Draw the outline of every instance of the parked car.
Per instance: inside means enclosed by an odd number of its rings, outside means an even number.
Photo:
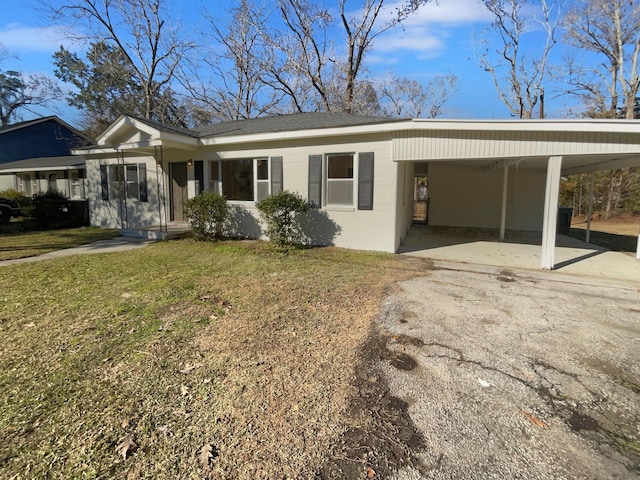
[[[0,197],[0,224],[5,224],[9,222],[12,217],[19,217],[21,214],[20,206],[17,201],[8,198]]]

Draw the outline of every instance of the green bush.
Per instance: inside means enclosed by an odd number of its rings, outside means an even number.
[[[196,240],[213,240],[223,238],[223,225],[229,214],[229,209],[226,198],[224,196],[214,192],[206,192],[185,201],[185,213],[191,225],[193,236]]]
[[[23,217],[31,217],[33,213],[33,203],[32,198],[17,190],[13,189],[8,189],[4,190],[0,190],[0,197],[8,198],[16,201],[20,204],[21,212]]]
[[[33,215],[39,228],[47,229],[52,228],[61,228],[69,226],[71,218],[71,212],[70,201],[61,193],[55,190],[49,190],[43,193],[38,193],[33,196]]]
[[[286,191],[282,191],[277,194],[268,197],[257,203],[257,207],[263,220],[265,221],[267,227],[265,232],[269,239],[279,248],[285,248],[290,246],[302,244],[304,240],[304,233],[298,221],[298,216],[307,212],[312,206],[298,194]]]

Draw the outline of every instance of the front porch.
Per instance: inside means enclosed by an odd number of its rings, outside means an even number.
[[[146,239],[151,240],[165,240],[184,237],[191,233],[191,229],[189,223],[183,222],[171,222],[166,225],[155,225],[133,228],[125,228],[120,230],[121,235],[125,237]]]
[[[413,225],[397,252],[406,255],[436,260],[511,268],[540,270],[542,236],[541,232],[506,231],[505,239],[501,241],[499,229],[460,228]],[[593,276],[603,278],[619,279],[640,281],[640,262],[633,261],[633,255],[608,250],[558,233],[556,240],[554,269],[564,273]]]

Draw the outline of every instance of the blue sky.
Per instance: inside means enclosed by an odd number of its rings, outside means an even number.
[[[390,73],[425,81],[436,75],[451,72],[458,76],[458,91],[445,108],[447,118],[509,118],[509,112],[499,99],[490,75],[480,68],[474,49],[474,40],[489,24],[491,17],[478,0],[441,0],[423,7],[400,27],[378,38],[368,58],[367,65],[370,77],[383,77]],[[11,57],[0,63],[0,69],[53,74],[52,54],[63,44],[72,51],[82,50],[82,46],[65,39],[65,32],[69,30],[71,24],[50,25],[36,7],[36,1],[7,0],[3,5],[0,20],[0,44]],[[214,11],[230,1],[211,0],[207,1],[171,0],[172,18],[177,19],[188,28],[200,22],[200,5],[206,5],[209,10]],[[54,106],[54,111],[41,111],[42,114],[58,114],[71,123],[78,123],[79,113],[67,107],[62,100]],[[548,116],[561,116],[565,106],[562,99],[553,99],[548,93],[546,108]],[[564,53],[560,43],[554,52],[553,58],[558,62]],[[550,83],[546,88],[547,92],[552,90]],[[358,1],[351,1],[356,9]]]

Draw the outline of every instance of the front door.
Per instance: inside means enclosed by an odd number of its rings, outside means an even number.
[[[185,221],[184,204],[188,197],[187,194],[187,162],[182,162],[178,163],[170,163],[170,179],[171,188],[170,192],[171,214],[170,221]]]

